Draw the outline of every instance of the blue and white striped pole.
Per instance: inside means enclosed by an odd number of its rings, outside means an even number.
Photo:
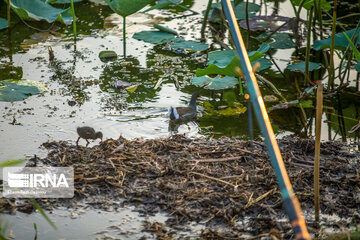
[[[287,173],[272,127],[268,116],[260,90],[257,83],[255,75],[252,70],[252,68],[239,28],[230,0],[222,0],[223,10],[228,21],[229,26],[233,41],[236,47],[237,52],[240,59],[241,67],[247,82],[247,86],[254,112],[265,141],[272,166],[275,172],[283,201],[284,206],[289,217],[292,226],[294,230],[296,239],[310,239],[310,235],[309,235],[299,202],[294,192]]]

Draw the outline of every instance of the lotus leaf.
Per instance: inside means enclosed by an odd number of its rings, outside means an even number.
[[[59,20],[68,24],[72,22],[72,18],[69,14],[65,14],[70,8],[63,9],[55,8],[44,2],[40,0],[25,1],[19,0],[11,0],[11,7],[21,19],[28,20],[35,20],[39,21],[41,20],[45,20],[50,23],[55,22],[53,21]]]
[[[181,0],[159,0],[157,4],[142,12],[146,12],[156,9],[161,9],[169,6],[174,4],[178,4],[181,3]]]
[[[0,30],[3,29],[7,28],[8,26],[8,21],[6,19],[2,18],[0,18]]]
[[[153,2],[155,0],[135,0],[137,1],[131,0],[105,0],[105,1],[110,7],[113,11],[120,15],[124,17],[128,16],[140,10],[146,6],[147,5]]]
[[[321,9],[327,11],[331,10],[332,8],[329,2],[325,0],[321,0]],[[303,3],[303,7],[307,10],[310,10],[311,6],[315,5],[314,4],[314,0],[305,0],[304,5]],[[303,0],[291,0],[294,4],[295,6],[299,6],[302,1]]]
[[[236,78],[228,76],[223,77],[217,76],[215,78],[211,78],[207,76],[202,76],[200,77],[194,77],[191,81],[191,83],[197,86],[204,86],[205,89],[215,90],[219,90],[223,89],[232,88],[237,84],[238,84],[238,80]]]
[[[349,44],[349,42],[343,32],[342,32],[335,35],[335,48],[341,50],[345,50],[346,48]],[[314,43],[313,48],[316,50],[321,50],[327,48],[329,48],[331,43],[331,36],[330,38],[319,40],[314,41]],[[355,29],[352,29],[345,32],[347,36],[351,39],[353,38],[355,31]],[[357,45],[359,40],[360,35],[360,31],[358,28],[358,30],[356,33],[357,43],[356,41],[355,46]]]
[[[16,101],[20,101],[25,99],[32,95],[38,94],[45,90],[45,87],[39,83],[26,80],[22,80],[17,82],[9,81],[4,81],[0,82],[0,101],[11,102]]]
[[[135,33],[132,37],[138,40],[141,40],[146,42],[155,44],[159,44],[167,42],[172,41],[175,39],[175,36],[172,34],[159,31],[140,31],[142,32]]]
[[[305,72],[305,62],[300,62],[295,64],[289,65],[288,65],[286,69],[288,69],[293,72],[297,72],[299,70],[303,72]],[[309,71],[313,71],[319,69],[321,66],[321,64],[312,62],[309,62]]]
[[[186,41],[182,41],[171,44],[170,46],[175,49],[177,48],[188,49],[195,51],[203,51],[208,49],[209,48],[208,44],[196,41],[190,40]]]
[[[246,3],[244,2],[242,2],[236,5],[236,7],[234,7],[234,3],[235,2],[231,1],[234,11],[236,19],[239,20],[247,19],[246,18]],[[248,14],[249,18],[250,18],[256,14],[260,9],[260,6],[257,4],[248,2]],[[221,3],[213,3],[210,10],[209,15],[210,17],[212,14],[212,12],[214,8],[218,8],[221,9]],[[202,12],[205,13],[205,11]]]

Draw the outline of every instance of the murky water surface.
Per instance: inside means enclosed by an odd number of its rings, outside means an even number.
[[[194,75],[196,68],[203,67],[192,55],[179,55],[163,50],[163,46],[156,46],[131,38],[134,32],[152,29],[145,21],[164,18],[161,23],[176,30],[187,39],[200,39],[201,15],[179,18],[172,18],[190,13],[181,11],[174,13],[169,10],[151,11],[152,16],[143,16],[129,17],[129,22],[138,22],[128,27],[127,50],[127,59],[122,59],[123,49],[121,24],[113,29],[104,28],[104,19],[113,13],[107,6],[90,3],[77,3],[77,9],[79,38],[75,44],[71,35],[72,26],[58,28],[56,25],[33,22],[24,23],[20,21],[12,28],[10,41],[6,30],[0,31],[0,80],[21,78],[39,82],[46,86],[47,91],[18,102],[0,102],[0,161],[47,154],[41,147],[42,142],[56,140],[67,140],[75,143],[77,137],[76,126],[89,125],[102,132],[105,138],[117,138],[121,135],[127,138],[150,138],[165,137],[169,135],[169,121],[167,117],[168,106],[184,106],[188,104],[191,94],[198,90],[202,96],[198,101],[199,109],[199,117],[197,122],[191,122],[186,125],[181,125],[178,131],[191,137],[215,137],[226,136],[248,140],[248,130],[247,113],[235,116],[211,116],[204,113],[203,102],[208,101],[219,106],[227,104],[222,98],[223,92],[213,92],[190,85],[190,80]],[[78,218],[68,221],[67,211],[56,210],[52,216],[60,231],[56,233],[47,227],[41,216],[34,214],[29,216],[19,213],[15,216],[6,217],[17,239],[25,239],[34,232],[32,222],[38,222],[42,236],[64,237],[74,239],[94,238],[99,235],[111,234],[128,239],[139,239],[138,214],[126,209],[124,211],[113,213],[90,211],[83,214]],[[303,128],[295,117],[300,112],[293,110],[270,113],[276,137],[302,132]],[[283,80],[274,67],[264,73],[285,96],[290,96],[296,91]],[[293,50],[279,50],[273,55],[282,70],[286,67]],[[119,80],[140,85],[134,94],[114,87],[114,83]],[[102,62],[97,54],[104,50],[112,50],[118,54],[117,60]],[[323,124],[323,140],[338,138],[337,129]],[[200,1],[187,1],[187,7],[200,12],[206,8],[207,0]],[[280,4],[280,14],[288,16],[292,14],[291,4],[286,2]],[[43,33],[40,38],[35,35],[38,31],[26,25],[45,30],[54,29],[51,33]],[[273,7],[270,2],[267,7],[261,10],[263,14],[271,12]],[[261,85],[264,95],[273,95],[272,91]],[[55,59],[49,62],[49,46],[53,50]],[[309,117],[309,132],[313,132],[313,120]],[[112,224],[124,224],[118,228],[108,230]],[[153,89],[160,78],[164,78],[159,88]],[[119,233],[120,228],[136,233]],[[261,137],[259,130],[255,127],[255,136]],[[238,98],[245,105],[245,100]],[[324,121],[328,117],[324,113]],[[310,111],[308,116],[314,116]]]

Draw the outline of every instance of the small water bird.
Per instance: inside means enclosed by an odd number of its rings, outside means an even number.
[[[94,140],[98,138],[102,141],[103,136],[102,132],[95,132],[95,131],[92,127],[85,126],[81,127],[77,127],[77,132],[79,136],[76,142],[77,147],[79,142],[80,138],[82,138],[86,140],[87,144],[86,146],[88,146],[89,142],[88,139],[94,139]]]
[[[193,93],[189,104],[188,107],[175,107],[177,108],[170,107],[169,110],[169,114],[170,120],[175,121],[187,121],[195,118],[196,116],[197,110],[196,101],[199,96],[200,98],[200,96],[198,92],[194,92],[196,93]]]

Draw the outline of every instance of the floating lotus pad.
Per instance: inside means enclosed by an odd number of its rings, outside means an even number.
[[[236,84],[238,84],[238,82],[237,78],[228,76],[223,77],[217,76],[215,78],[211,78],[207,76],[203,76],[199,77],[194,77],[191,81],[191,83],[197,86],[204,86],[205,89],[215,90],[219,90],[224,89],[231,88],[235,87]]]
[[[135,39],[144,41],[149,43],[156,44],[160,44],[171,41],[175,40],[175,38],[174,34],[167,33],[159,31],[140,31],[142,32],[135,33],[133,36]]]
[[[298,70],[303,71],[301,72],[305,72],[305,62],[300,62],[295,64],[289,65],[285,68],[293,72],[298,72]],[[313,71],[319,69],[321,66],[321,64],[312,62],[309,62],[309,71]]]
[[[208,49],[209,48],[208,44],[196,41],[190,40],[188,41],[181,41],[174,43],[170,45],[172,49],[173,48],[176,49],[176,48],[187,49],[194,51],[204,51]]]
[[[0,101],[10,102],[23,100],[33,95],[39,94],[44,91],[46,90],[45,86],[40,83],[33,81],[25,80],[21,80],[19,81],[0,81]]]

